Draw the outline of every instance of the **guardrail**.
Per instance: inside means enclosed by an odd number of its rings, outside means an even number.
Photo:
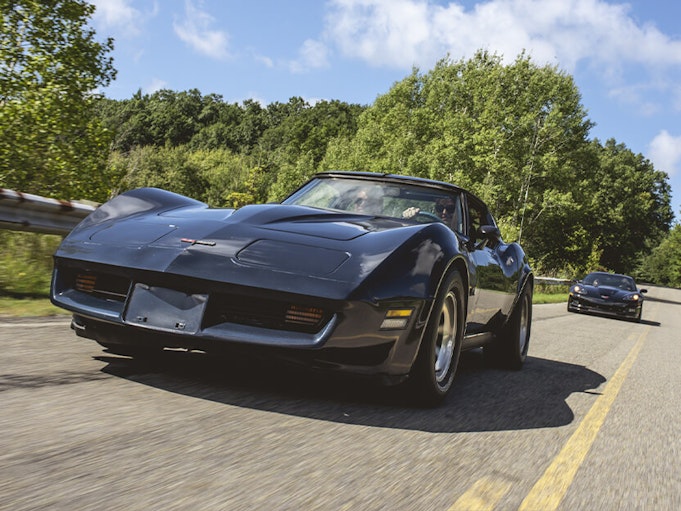
[[[66,235],[83,219],[96,209],[96,205],[82,203],[74,201],[62,201],[0,188],[0,229],[5,229],[49,234]]]
[[[535,276],[534,280],[538,283],[550,285],[565,285],[569,286],[573,281],[568,279],[564,279],[548,277]]]

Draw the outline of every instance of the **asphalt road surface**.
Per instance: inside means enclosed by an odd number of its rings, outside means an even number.
[[[485,368],[478,351],[465,354],[454,390],[442,407],[424,410],[403,402],[397,393],[357,381],[338,380],[236,361],[210,359],[205,356],[169,353],[157,363],[143,364],[104,353],[95,342],[75,337],[66,319],[30,320],[0,319],[0,510],[363,510],[681,510],[681,291],[651,287],[641,323],[567,313],[564,304],[535,306],[529,357],[522,372],[508,372]]]

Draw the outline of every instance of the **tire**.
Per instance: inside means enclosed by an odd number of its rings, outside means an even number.
[[[532,312],[532,288],[528,284],[523,291],[513,311],[511,318],[496,340],[483,348],[484,357],[489,364],[495,367],[514,370],[520,370],[526,360],[530,339]]]
[[[458,271],[452,271],[443,281],[430,314],[415,363],[409,380],[416,403],[427,406],[437,406],[443,401],[452,386],[459,361],[465,322],[464,303],[464,288],[462,279]]]

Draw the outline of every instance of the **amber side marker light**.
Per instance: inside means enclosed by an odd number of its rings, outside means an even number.
[[[78,274],[76,278],[75,287],[78,291],[90,293],[94,291],[96,283],[97,277],[91,274]]]
[[[413,309],[391,309],[386,312],[385,317],[380,327],[382,329],[405,329],[413,313]]]

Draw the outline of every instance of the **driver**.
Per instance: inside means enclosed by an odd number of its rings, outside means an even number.
[[[455,213],[457,209],[456,201],[451,197],[441,197],[436,200],[434,209],[436,214],[444,224],[450,227],[456,227],[453,223]],[[402,214],[403,218],[408,219],[412,218],[422,211],[417,207],[411,207],[404,210]]]
[[[451,226],[454,215],[456,209],[456,205],[454,201],[451,197],[446,197],[437,201],[435,206],[435,210],[437,214],[444,223]]]

